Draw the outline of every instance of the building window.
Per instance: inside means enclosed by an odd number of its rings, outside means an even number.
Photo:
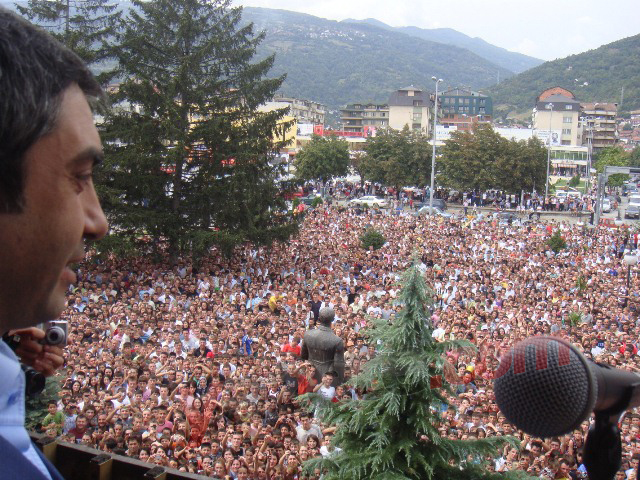
[[[562,134],[565,135],[571,135],[571,129],[562,129]]]
[[[562,140],[561,143],[563,145],[569,145],[572,143],[568,140]]]
[[[571,116],[563,116],[563,123],[567,124],[571,124],[573,119],[572,118]]]
[[[413,116],[413,121],[416,122],[420,122],[422,118],[422,114],[420,113],[414,113]]]
[[[570,104],[566,105],[565,104],[565,109],[568,110],[572,110],[572,105]]]

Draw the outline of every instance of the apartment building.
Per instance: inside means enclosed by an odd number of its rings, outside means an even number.
[[[439,123],[446,126],[455,126],[459,130],[470,130],[476,123],[486,123],[491,122],[493,111],[492,98],[477,92],[460,88],[453,88],[438,94]]]
[[[341,111],[340,122],[341,120],[342,131],[356,133],[364,134],[365,130],[384,128],[389,127],[389,107],[385,104],[372,104],[374,103],[362,104],[355,103],[346,105]]]
[[[326,106],[314,101],[301,99],[279,95],[273,97],[273,102],[280,104],[285,104],[290,107],[289,115],[295,118],[299,124],[316,124],[325,125]]]
[[[581,103],[581,109],[582,145],[588,146],[591,145],[593,151],[596,152],[604,148],[615,145],[619,139],[617,128],[617,103]]]
[[[430,125],[432,102],[430,94],[414,86],[411,86],[398,90],[392,93],[388,101],[389,115],[389,126],[394,129],[401,130],[406,126],[414,130],[420,130],[427,134],[431,132]]]
[[[534,134],[546,144],[551,140],[551,146],[564,145],[570,145],[577,146],[582,144],[578,139],[581,134],[581,125],[579,121],[581,107],[572,92],[560,87],[554,87],[543,92],[538,96],[533,113],[533,122]]]

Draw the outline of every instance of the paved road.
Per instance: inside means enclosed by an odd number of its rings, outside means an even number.
[[[579,222],[589,222],[590,214],[583,214],[578,216],[574,215],[569,212],[540,212],[542,221],[565,222],[571,224],[575,224]],[[624,213],[629,200],[628,197],[622,197],[622,203],[618,210],[612,210],[611,212],[602,214],[600,218],[621,219],[625,224],[632,225],[636,225],[640,227],[640,220],[624,219]],[[463,209],[462,205],[449,203],[446,210],[451,213],[461,213]],[[497,211],[493,207],[482,207],[477,210],[487,213]],[[340,200],[336,203],[343,206],[347,204],[344,200]],[[412,210],[406,205],[403,210],[408,211]],[[469,211],[473,210],[469,207]]]

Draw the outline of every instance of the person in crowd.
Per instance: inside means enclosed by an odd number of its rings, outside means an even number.
[[[75,441],[78,427],[87,416],[94,418],[79,441],[107,451],[121,451],[146,461],[219,478],[295,478],[304,460],[332,452],[332,429],[301,406],[298,396],[315,391],[336,402],[358,400],[365,393],[342,382],[334,386],[332,374],[317,380],[315,368],[296,351],[306,332],[315,328],[315,312],[330,306],[335,314],[330,330],[345,344],[345,381],[363,371],[380,346],[370,343],[365,330],[374,316],[392,322],[400,310],[398,280],[417,254],[420,269],[434,293],[432,317],[435,341],[466,339],[475,344],[478,350],[449,353],[447,379],[454,387],[436,430],[450,438],[479,438],[515,434],[521,445],[497,453],[490,467],[500,471],[522,470],[531,475],[562,478],[584,474],[582,451],[589,421],[567,436],[553,439],[536,439],[515,430],[497,409],[491,379],[501,357],[520,339],[539,334],[561,336],[597,361],[634,371],[638,370],[638,279],[633,270],[629,292],[618,250],[627,237],[623,230],[600,228],[590,232],[569,223],[538,221],[525,225],[500,225],[490,219],[416,217],[406,212],[383,215],[331,205],[305,211],[300,232],[287,243],[265,248],[242,244],[228,258],[215,249],[196,265],[190,257],[153,259],[148,255],[126,260],[113,257],[99,260],[92,252],[63,288],[66,295],[62,317],[69,322],[70,342],[66,348],[59,410],[64,416],[61,438]],[[620,420],[625,458],[640,454],[640,415],[632,410]],[[360,233],[371,226],[382,232],[387,241],[379,250],[363,250],[359,244]],[[568,246],[556,255],[546,243],[553,232],[560,231]],[[40,426],[56,437],[58,422]],[[78,295],[85,307],[76,309]]]

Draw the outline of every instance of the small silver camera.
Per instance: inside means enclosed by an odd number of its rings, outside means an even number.
[[[68,321],[60,321],[56,320],[47,322],[44,329],[45,335],[42,343],[46,345],[58,346],[62,347],[66,345],[67,341],[68,327]]]

